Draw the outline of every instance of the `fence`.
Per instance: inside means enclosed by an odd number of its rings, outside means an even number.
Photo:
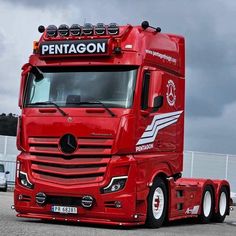
[[[223,179],[227,179],[230,183],[232,192],[236,192],[236,155],[221,154],[215,153],[209,153],[189,151],[185,151],[184,154],[184,167],[183,176],[186,177],[202,178]]]
[[[183,176],[186,177],[205,178],[226,179],[230,182],[231,186],[231,191],[236,193],[236,155],[219,154],[188,151],[184,151],[184,167]],[[0,162],[5,164],[6,170],[10,171],[10,174],[8,176],[8,183],[14,183],[15,173],[15,163],[18,152],[16,148],[16,142],[15,137],[0,136]]]

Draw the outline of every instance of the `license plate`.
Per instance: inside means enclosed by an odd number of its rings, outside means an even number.
[[[51,209],[52,212],[67,214],[77,214],[77,207],[73,207],[61,206],[52,206]]]

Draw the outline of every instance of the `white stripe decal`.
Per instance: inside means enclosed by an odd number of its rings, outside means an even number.
[[[153,136],[153,135],[155,131],[157,126],[159,126],[159,124],[163,124],[179,118],[179,114],[178,116],[173,116],[166,118],[164,118],[160,120],[156,120],[156,124],[158,124],[154,126],[152,130],[148,131],[146,128],[146,131],[143,133],[142,138],[146,137]]]
[[[153,119],[151,124],[147,126],[146,130],[144,132],[139,140],[136,145],[141,145],[151,143],[155,141],[158,131],[177,122],[178,120],[178,119],[183,111],[179,111],[177,112],[172,112],[159,115],[155,115]]]
[[[148,130],[152,130],[156,120],[172,116],[179,115],[184,111],[177,111],[178,112],[163,113],[165,114],[155,115],[154,117],[151,124],[148,126],[147,125],[146,131]]]

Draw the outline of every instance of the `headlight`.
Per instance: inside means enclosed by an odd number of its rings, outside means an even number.
[[[20,171],[19,175],[19,179],[22,186],[32,189],[33,189],[34,185],[30,182],[28,178],[27,173]]]
[[[113,177],[110,182],[107,186],[101,189],[102,194],[103,193],[107,193],[116,192],[123,189],[125,186],[126,181],[128,177],[129,176],[121,176],[117,177]]]

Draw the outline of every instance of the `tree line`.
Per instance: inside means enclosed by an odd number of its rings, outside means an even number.
[[[3,113],[1,114],[0,115],[0,135],[12,136],[16,136],[17,124],[18,116],[15,114],[10,113],[8,114]]]

